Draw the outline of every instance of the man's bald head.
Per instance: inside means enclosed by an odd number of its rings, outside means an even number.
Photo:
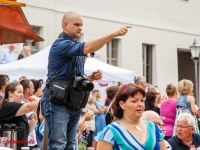
[[[70,12],[65,13],[62,19],[62,28],[64,24],[64,22],[69,22],[73,19],[75,18],[73,17],[80,17],[81,19],[81,16],[77,13],[72,11],[68,11]]]
[[[161,117],[155,112],[153,111],[144,111],[142,115],[142,119],[153,122],[157,123],[162,121]]]
[[[74,40],[75,40],[80,37],[82,29],[83,22],[81,17],[78,13],[70,11],[70,12],[65,13],[64,17],[63,15],[62,23],[62,27],[64,32],[70,37]]]
[[[152,122],[156,124],[157,124],[158,128],[164,133],[166,132],[164,125],[164,124],[161,118],[156,112],[152,111],[145,111],[144,113],[143,111],[142,118],[142,119]]]
[[[10,44],[9,47],[10,51],[13,51],[15,47],[15,45],[14,44]]]

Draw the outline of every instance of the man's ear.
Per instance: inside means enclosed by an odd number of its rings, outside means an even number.
[[[67,27],[67,22],[65,21],[64,20],[63,25],[64,29],[68,28]]]
[[[195,128],[193,127],[191,127],[191,132],[192,134],[195,130]]]

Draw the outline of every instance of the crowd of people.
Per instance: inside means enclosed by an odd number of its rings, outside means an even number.
[[[182,149],[189,149],[193,144],[196,148],[200,146],[200,139],[198,121],[198,117],[200,110],[195,104],[195,99],[193,95],[193,83],[189,80],[186,79],[179,81],[177,88],[172,84],[168,84],[166,88],[166,93],[167,97],[159,95],[153,87],[151,86],[145,91],[147,85],[144,76],[138,76],[139,82],[121,85],[111,86],[106,89],[106,97],[104,102],[100,101],[102,93],[97,89],[95,89],[90,93],[86,107],[81,109],[81,116],[79,120],[76,135],[77,142],[78,140],[84,137],[86,141],[86,146],[89,150],[93,148],[97,150],[103,149],[107,150],[120,149],[153,149],[158,150],[171,149],[175,150]],[[42,86],[43,80],[28,79],[24,76],[19,79],[19,82],[15,82],[9,83],[9,76],[5,75],[0,75],[0,111],[1,137],[3,130],[3,125],[6,124],[13,123],[22,128],[20,132],[17,135],[17,140],[27,139],[25,143],[17,144],[17,150],[24,146],[28,146],[32,149],[37,147],[44,150],[48,147],[49,136],[44,137],[45,131],[48,136],[48,133],[45,129],[45,120],[41,112],[38,113],[38,107],[40,110],[40,101],[43,91]],[[76,143],[77,150],[79,142]],[[27,141],[33,141],[31,143]]]
[[[26,142],[18,144],[17,145],[17,149],[21,150],[21,147],[26,146],[30,146],[30,148],[35,148],[38,144],[39,146],[42,144],[36,141],[40,141],[40,140],[35,131],[37,123],[38,125],[38,120],[43,120],[43,118],[41,114],[37,115],[37,111],[42,93],[42,81],[40,80],[34,80],[24,79],[18,82],[15,82],[9,83],[9,77],[6,75],[0,75],[0,93],[1,97],[0,104],[0,115],[1,137],[3,136],[4,126],[6,124],[16,124],[18,128],[19,126],[22,130],[17,133],[17,141],[23,140]],[[31,141],[33,142],[28,142]]]
[[[5,64],[16,61],[17,60],[18,60],[28,57],[30,54],[30,47],[26,46],[24,46],[17,58],[16,60],[14,52],[15,46],[14,44],[11,44],[7,47],[9,48],[2,49],[0,55],[0,64]]]

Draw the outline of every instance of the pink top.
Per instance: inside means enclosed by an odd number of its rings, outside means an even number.
[[[176,116],[176,107],[177,101],[175,100],[164,100],[161,105],[160,110],[160,116],[165,117],[165,119],[163,121],[165,125],[166,133],[165,135],[168,136],[172,136],[173,132],[174,125]]]

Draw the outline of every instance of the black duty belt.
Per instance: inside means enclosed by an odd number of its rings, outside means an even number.
[[[44,90],[44,92],[47,93],[45,94],[49,96],[50,94],[50,88],[49,87],[45,87]],[[72,107],[67,105],[66,104],[67,108],[71,109],[75,109]]]

